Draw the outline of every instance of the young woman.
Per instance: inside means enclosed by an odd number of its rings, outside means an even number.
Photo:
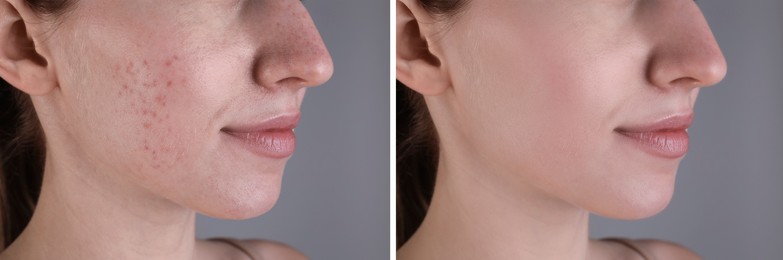
[[[267,212],[277,200],[284,166],[296,146],[293,128],[297,126],[304,89],[322,84],[332,75],[332,60],[306,10],[298,0],[253,1],[175,0],[168,1],[36,0],[1,0],[0,5],[0,75],[3,81],[0,142],[3,247],[0,259],[302,259],[302,254],[283,244],[258,240],[196,240],[194,233],[195,212],[226,219],[247,219]]]
[[[508,1],[426,0],[397,0],[398,176],[398,259],[698,259],[698,255],[679,245],[659,240],[588,239],[588,213],[620,219],[639,219],[658,214],[668,203],[672,195],[677,168],[688,148],[687,129],[693,120],[693,108],[699,89],[720,82],[726,73],[726,62],[701,12],[692,0],[520,0]]]

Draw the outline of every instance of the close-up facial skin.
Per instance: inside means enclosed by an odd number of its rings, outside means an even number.
[[[300,109],[307,88],[321,85],[331,78],[333,69],[332,60],[309,14],[300,1],[291,0],[269,1],[146,1],[118,1],[84,0],[60,1],[9,0],[0,2],[0,77],[20,92],[18,103],[23,111],[29,111],[24,102],[28,94],[34,108],[33,119],[22,123],[34,126],[39,121],[44,139],[45,151],[45,164],[40,196],[34,187],[24,195],[31,196],[35,211],[29,225],[10,248],[9,233],[21,231],[4,217],[5,250],[0,258],[50,257],[63,249],[70,252],[64,259],[102,259],[108,258],[182,259],[194,256],[221,258],[221,252],[239,252],[224,249],[232,242],[196,242],[194,232],[195,212],[221,219],[246,219],[267,213],[278,199],[284,167],[296,148],[295,129],[301,117]],[[299,256],[293,249],[270,242],[236,242],[252,248],[274,248]],[[34,245],[42,250],[26,251],[28,245]],[[26,225],[26,219],[13,219]]]
[[[398,139],[398,193],[419,188],[422,195],[409,197],[415,213],[426,212],[403,233],[416,232],[398,241],[398,258],[409,259],[457,256],[450,250],[459,247],[467,258],[505,259],[602,259],[614,251],[602,243],[589,242],[587,232],[589,213],[626,220],[647,218],[661,212],[672,198],[678,166],[689,148],[688,129],[694,119],[694,108],[700,88],[714,85],[722,80],[727,70],[726,61],[702,13],[693,1],[668,0],[648,1],[455,1],[399,0],[397,4],[397,80],[412,91],[407,98],[412,116],[410,126],[398,123],[398,128],[410,127],[410,139]],[[437,146],[426,151],[434,158],[436,173],[417,169],[399,158],[433,143]],[[425,124],[431,124],[435,134],[426,141],[416,141],[416,134],[427,133]],[[435,183],[432,191],[423,188],[428,181]],[[506,247],[510,243],[521,246]]]
[[[323,84],[331,76],[331,60],[308,14],[298,1],[93,1],[77,1],[56,28],[48,32],[42,47],[51,53],[51,67],[57,70],[58,86],[45,96],[34,98],[35,105],[50,115],[41,117],[46,133],[58,134],[48,139],[59,143],[50,145],[53,160],[76,162],[72,167],[94,167],[93,171],[105,173],[105,181],[135,183],[156,195],[215,217],[246,218],[266,212],[276,200],[285,163],[294,150],[295,142],[292,131],[301,116],[299,110],[306,88]]]
[[[663,209],[671,197],[677,168],[687,149],[687,135],[684,131],[690,124],[699,88],[720,82],[726,71],[725,61],[703,17],[693,1],[505,1],[493,4],[472,0],[449,28],[436,34],[432,50],[442,56],[443,67],[451,77],[451,88],[428,100],[429,107],[446,108],[432,113],[440,134],[456,141],[441,143],[446,151],[469,151],[464,154],[456,152],[441,158],[485,166],[481,172],[494,172],[493,176],[473,176],[484,181],[497,181],[538,190],[606,216],[630,219],[648,217]]]

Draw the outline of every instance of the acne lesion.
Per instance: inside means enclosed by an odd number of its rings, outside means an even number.
[[[136,128],[136,132],[144,141],[137,147],[147,158],[146,167],[155,170],[163,170],[169,162],[171,147],[166,145],[168,137],[172,137],[172,130],[167,124],[170,119],[170,114],[167,109],[171,109],[171,105],[174,100],[176,87],[180,85],[185,85],[189,82],[186,78],[178,76],[177,66],[181,58],[175,54],[161,58],[149,58],[120,61],[112,66],[113,72],[112,78],[118,87],[115,91],[120,98],[117,107],[118,112],[124,111],[130,115]]]
[[[174,62],[179,60],[179,57],[177,55],[173,55],[173,56],[167,59],[164,63],[164,64],[166,67],[170,67]]]

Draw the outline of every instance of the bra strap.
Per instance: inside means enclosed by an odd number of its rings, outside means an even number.
[[[225,243],[239,250],[246,255],[252,260],[262,260],[260,259],[256,259],[252,253],[245,248],[236,240],[235,239],[218,237],[219,238],[211,238],[207,240],[212,241],[213,241]]]
[[[648,260],[655,260],[655,258],[645,252],[642,248],[638,247],[634,244],[632,240],[624,238],[603,238],[602,241],[615,242],[623,245],[632,250],[641,256],[643,259]]]

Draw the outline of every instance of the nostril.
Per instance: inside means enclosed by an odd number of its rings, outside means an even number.
[[[697,51],[655,52],[649,63],[648,72],[649,81],[654,85],[662,88],[677,87],[706,87],[714,85],[722,81],[726,74],[726,63],[721,52],[719,50],[711,52]]]
[[[690,77],[686,77],[682,78],[678,78],[668,84],[676,86],[698,86],[702,85],[702,82],[694,78]]]
[[[290,78],[285,78],[278,81],[274,84],[281,86],[297,87],[306,85],[306,81],[300,78],[296,77],[288,77]]]

